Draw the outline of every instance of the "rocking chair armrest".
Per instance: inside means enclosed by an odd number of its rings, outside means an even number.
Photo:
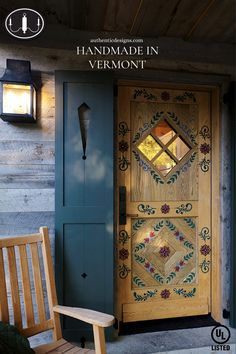
[[[83,321],[92,325],[98,326],[101,327],[107,327],[111,326],[114,322],[114,316],[99,312],[83,308],[70,307],[58,305],[57,305],[52,308],[54,312],[69,316],[70,317]]]

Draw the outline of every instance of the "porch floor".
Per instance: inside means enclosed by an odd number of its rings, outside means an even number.
[[[213,327],[203,327],[201,328],[184,329],[178,330],[164,331],[123,336],[119,336],[114,342],[107,342],[107,354],[155,354],[159,353],[168,354],[200,354],[227,353],[232,354],[236,353],[236,329],[230,328],[231,333],[231,337],[227,344],[230,344],[230,351],[212,351],[210,346],[215,344],[211,338],[211,331]],[[30,341],[32,347],[52,341],[51,333],[46,333],[31,338]],[[92,343],[89,343],[88,347],[92,347]]]

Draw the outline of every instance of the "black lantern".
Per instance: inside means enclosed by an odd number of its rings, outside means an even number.
[[[0,100],[1,98],[0,116],[4,121],[13,122],[18,122],[31,123],[36,121],[36,91],[32,79],[30,61],[7,59],[7,66],[4,74],[0,80],[1,85],[0,88]]]

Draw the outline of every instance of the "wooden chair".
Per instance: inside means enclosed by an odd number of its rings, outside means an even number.
[[[14,323],[22,335],[29,337],[42,332],[52,329],[53,331],[54,342],[49,344],[42,345],[34,349],[37,354],[48,353],[65,353],[69,354],[80,353],[91,353],[102,354],[106,353],[105,346],[104,327],[110,327],[114,322],[114,317],[109,315],[94,311],[81,308],[75,308],[58,305],[55,284],[53,266],[50,250],[50,245],[47,227],[40,227],[39,233],[28,235],[0,239],[0,320],[9,324],[9,309],[7,295],[6,273],[7,267],[9,272],[12,303],[14,319]],[[67,315],[90,324],[93,326],[95,350],[82,349],[70,343],[65,341],[62,337],[59,314]],[[46,317],[42,281],[42,276],[40,266],[39,247],[41,247],[50,315],[49,320]],[[26,325],[23,326],[21,306],[21,300],[19,291],[20,287],[20,283],[22,283],[25,318]],[[32,289],[35,293],[38,316],[38,323],[36,323],[35,318],[32,297]],[[33,281],[30,277],[29,266],[29,262],[27,258],[27,249],[30,250],[33,274]],[[17,273],[17,260],[19,256],[20,274]]]

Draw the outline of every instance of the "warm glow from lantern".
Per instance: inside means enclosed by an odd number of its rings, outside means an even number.
[[[31,114],[31,87],[30,85],[8,84],[3,84],[3,113],[16,114]]]

